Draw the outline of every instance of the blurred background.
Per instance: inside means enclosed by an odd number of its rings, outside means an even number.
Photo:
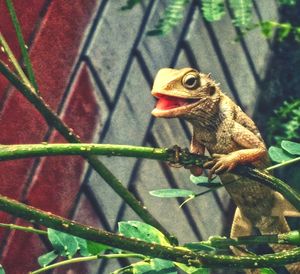
[[[153,80],[158,70],[164,67],[191,67],[206,73],[212,73],[212,77],[221,84],[221,89],[255,120],[269,146],[279,144],[282,139],[300,141],[299,125],[300,121],[300,49],[299,45],[300,5],[296,0],[226,1],[225,10],[205,11],[205,3],[223,1],[168,1],[48,0],[14,0],[14,4],[29,48],[34,70],[42,96],[74,130],[86,142],[170,147],[176,144],[183,147],[189,147],[191,136],[191,127],[180,119],[160,120],[150,116],[155,103],[150,93]],[[52,157],[48,158],[0,162],[0,193],[48,211],[111,231],[117,231],[117,223],[122,220],[140,220],[137,216],[80,157]],[[188,170],[169,168],[165,163],[149,160],[101,157],[104,163],[168,230],[177,236],[181,244],[208,238],[212,235],[229,235],[234,206],[223,188],[193,200],[179,208],[184,199],[161,199],[150,195],[148,191],[164,188],[184,188],[200,192],[206,190],[196,186],[190,182]],[[55,142],[64,142],[63,138],[52,128],[47,125],[38,112],[0,75],[0,144]],[[38,268],[37,257],[49,249],[49,243],[38,236],[0,229],[1,262],[8,273],[25,273]],[[77,264],[56,270],[52,273],[108,273],[127,264],[128,260],[104,261],[82,264]],[[0,29],[19,58],[20,52],[4,1],[0,0]],[[278,174],[299,189],[299,177],[296,173],[297,167],[291,167]],[[161,27],[166,14],[172,3],[177,5],[176,18],[165,27]],[[27,223],[1,212],[0,222],[23,224]],[[238,21],[237,2],[243,2],[248,5],[242,21]],[[2,52],[0,58],[6,60]]]

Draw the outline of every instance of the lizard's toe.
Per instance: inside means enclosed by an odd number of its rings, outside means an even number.
[[[210,160],[212,161],[206,161],[208,162],[204,163],[203,167],[206,168],[210,168],[214,166],[216,162],[215,160]]]

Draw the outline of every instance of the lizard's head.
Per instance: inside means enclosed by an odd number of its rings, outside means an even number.
[[[152,116],[168,118],[181,117],[191,119],[195,118],[203,112],[215,112],[220,96],[220,90],[215,82],[211,79],[209,74],[207,75],[190,68],[185,68],[178,70],[177,69],[163,68],[157,74],[155,78],[152,91],[152,95],[158,99],[156,106],[152,112]]]

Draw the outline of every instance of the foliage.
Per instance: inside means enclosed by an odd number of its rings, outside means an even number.
[[[268,140],[269,143],[274,143],[278,145],[284,139],[293,141],[300,142],[300,133],[299,129],[300,121],[300,99],[290,100],[286,101],[275,111],[274,116],[270,118],[267,124]]]
[[[234,18],[232,21],[235,26],[244,29],[248,28],[251,25],[252,21],[252,6],[253,8],[252,0],[229,0],[229,5],[233,12]]]
[[[300,143],[283,140],[281,143],[281,147],[279,148],[280,147],[271,146],[269,149],[269,154],[271,159],[275,162],[280,163],[295,162],[300,160]]]
[[[300,42],[300,27],[293,26],[288,22],[277,22],[273,20],[268,20],[257,23],[252,23],[252,15],[253,5],[252,0],[231,0],[227,1],[223,0],[201,0],[201,6],[202,14],[205,20],[212,22],[221,20],[225,14],[225,5],[232,11],[233,17],[232,22],[234,26],[242,30],[242,34],[259,27],[266,38],[272,38],[275,32],[279,41],[283,41],[289,34],[293,34],[296,41]],[[183,18],[184,10],[189,1],[190,0],[169,0],[168,5],[165,10],[163,15],[159,20],[154,29],[148,32],[149,35],[163,35],[168,33],[176,26],[180,23]],[[120,9],[124,10],[132,9],[136,5],[142,1],[140,0],[128,0],[126,5]],[[293,6],[297,4],[297,0],[278,0],[279,5]]]
[[[208,21],[211,22],[220,20],[225,14],[225,11],[224,0],[202,0],[202,10],[204,18]]]
[[[68,258],[69,259],[73,258],[78,251],[81,256],[85,256],[96,255],[106,250],[111,249],[110,248],[102,244],[97,243],[90,241],[68,234],[52,229],[48,228],[47,233],[48,239],[53,247],[53,251],[47,253],[40,256],[38,259],[39,264],[43,267],[48,265],[55,260],[59,256]]]
[[[155,29],[148,32],[148,35],[152,35],[165,34],[169,32],[183,19],[185,6],[188,4],[189,0],[170,0],[168,5],[162,17],[159,21],[157,25],[156,24]]]

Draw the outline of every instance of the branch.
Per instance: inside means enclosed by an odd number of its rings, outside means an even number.
[[[182,247],[165,246],[146,242],[136,239],[129,238],[113,233],[80,224],[58,216],[21,203],[0,195],[0,209],[17,217],[54,229],[88,240],[101,243],[109,246],[155,258],[159,258],[176,262],[182,263],[189,266],[202,267],[227,267],[250,268],[255,268],[281,266],[287,264],[299,261],[300,253],[300,248],[274,254],[270,254],[258,256],[254,255],[245,256],[213,255],[190,251],[186,248]]]
[[[300,233],[299,229],[294,231],[290,231],[285,233],[254,236],[243,236],[235,238],[230,238],[218,236],[213,236],[206,241],[199,242],[203,244],[218,248],[222,248],[232,246],[247,245],[270,244],[279,244],[300,245]],[[196,241],[195,245],[200,245]],[[191,242],[189,245],[191,246]]]
[[[62,155],[81,155],[89,159],[96,159],[93,154],[99,155],[132,157],[154,159],[184,165],[196,165],[202,168],[204,163],[210,159],[209,157],[191,153],[186,149],[182,149],[176,146],[172,148],[157,148],[121,145],[101,144],[37,144],[31,145],[4,145],[0,146],[0,161],[13,159],[17,159],[37,156]],[[232,173],[252,179],[261,183],[280,193],[300,212],[300,196],[298,192],[282,181],[266,172],[255,169],[245,166],[240,166],[232,171]]]
[[[54,127],[62,136],[71,143],[81,143],[79,136],[74,134],[73,130],[67,126],[42,98],[42,97],[35,93],[34,89],[30,86],[25,85],[14,73],[10,71],[8,67],[0,60],[0,71],[26,98],[41,114],[49,125]],[[177,239],[169,233],[151,213],[135,198],[133,194],[128,191],[106,166],[93,155],[85,155],[84,158],[86,158],[88,162],[94,169],[115,192],[129,205],[142,220],[158,229],[172,242],[176,243]]]

